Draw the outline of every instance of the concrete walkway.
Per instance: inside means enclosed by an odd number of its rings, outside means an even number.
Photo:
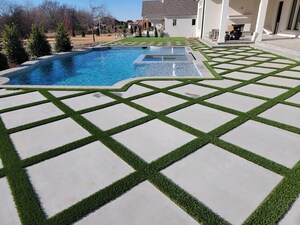
[[[97,224],[106,225],[203,224],[277,224],[297,225],[300,221],[299,201],[300,147],[300,63],[248,47],[228,49],[210,49],[195,40],[189,44],[207,57],[211,66],[222,78],[218,80],[183,79],[165,80],[145,80],[134,82],[128,89],[114,90],[84,90],[80,91],[56,90],[10,90],[0,89],[0,200],[0,225],[22,224],[71,224],[82,225]]]

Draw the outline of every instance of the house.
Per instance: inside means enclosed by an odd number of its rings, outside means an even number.
[[[196,22],[197,16],[198,2],[194,0],[143,0],[142,9],[142,14],[143,18],[147,19],[155,26],[160,30],[163,30],[166,36],[173,36],[196,37]]]
[[[252,34],[252,41],[261,41],[263,33],[274,34],[285,36],[296,37],[299,35],[300,23],[300,0],[199,0],[198,3],[197,32],[197,36],[202,38],[204,37],[208,37],[209,33],[212,29],[218,29],[219,33],[218,42],[220,43],[225,42],[225,33],[228,29],[229,26],[235,26],[240,28],[244,32]]]
[[[213,29],[218,31],[217,43],[225,43],[225,35],[229,28],[239,28],[245,33],[252,35],[251,41],[261,41],[263,33],[270,34],[274,34],[292,37],[300,37],[300,0],[180,0],[165,0],[149,1],[143,0],[143,16],[148,17],[150,21],[159,17],[164,25],[165,32],[170,34],[170,36],[182,36],[191,37],[208,38]],[[196,26],[191,27],[187,22],[185,27],[183,26],[177,27],[178,29],[182,29],[182,31],[177,30],[175,26],[171,27],[166,20],[169,18],[187,18],[196,16]],[[170,10],[166,10],[167,6],[173,5]],[[183,32],[186,28],[190,32]],[[190,9],[191,5],[193,9]]]

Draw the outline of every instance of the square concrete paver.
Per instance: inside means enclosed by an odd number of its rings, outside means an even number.
[[[72,95],[81,93],[81,91],[49,91],[49,93],[50,93],[56,97],[58,98],[63,97],[69,96]]]
[[[265,68],[259,67],[249,67],[242,70],[243,71],[257,73],[262,74],[266,74],[276,71],[276,69]]]
[[[285,100],[285,101],[294,103],[299,104],[300,104],[300,93],[298,93],[293,96]]]
[[[236,118],[236,116],[228,113],[211,108],[197,104],[191,106],[175,112],[168,115],[167,116],[182,123],[190,126],[194,128],[205,132],[209,132],[235,118]]]
[[[22,159],[36,155],[55,148],[60,147],[64,145],[78,140],[87,137],[91,135],[80,126],[76,122],[69,118],[40,126],[19,132],[11,134],[10,136],[17,151]]]
[[[298,198],[294,203],[290,209],[280,222],[279,221],[278,225],[296,225],[300,224],[300,197],[298,197]]]
[[[232,59],[220,58],[213,58],[212,60],[215,62],[224,62],[229,61]]]
[[[47,103],[45,104],[39,105],[31,107],[13,111],[8,112],[0,115],[4,123],[6,128],[8,129],[16,127],[34,122],[53,117],[64,114],[61,110],[51,103]]]
[[[257,77],[261,75],[256,74],[243,72],[239,72],[235,71],[236,72],[233,72],[223,75],[223,77],[227,77],[232,78],[243,80],[249,80]]]
[[[165,88],[171,86],[177,85],[178,84],[182,82],[177,81],[173,81],[169,80],[171,81],[166,80],[162,80],[160,81],[143,81],[142,83],[153,86],[159,88]]]
[[[263,64],[259,64],[258,66],[270,68],[283,68],[288,66],[290,65],[275,63],[261,63]]]
[[[214,66],[214,68],[225,69],[231,69],[229,70],[233,69],[236,69],[241,67],[242,66],[238,65],[226,63],[227,64],[220,64],[216,66]]]
[[[103,130],[107,130],[127,123],[140,118],[141,118],[148,115],[146,114],[141,112],[131,107],[124,104],[120,104],[99,110],[84,114],[83,115],[85,118],[94,124],[98,127]]]
[[[127,98],[142,94],[152,91],[151,89],[136,85],[134,85],[130,87],[127,91],[123,92],[113,92],[113,94],[117,95],[123,98]]]
[[[290,64],[294,64],[297,63],[291,60],[283,59],[277,59],[270,62],[275,63],[279,63]]]
[[[138,126],[117,134],[112,137],[122,144],[135,153],[148,162],[155,160],[166,154],[187,143],[191,141],[196,137],[189,134],[177,128],[167,124],[157,119]]]
[[[19,90],[12,90],[0,89],[0,96],[11,94],[13,94],[21,91]]]
[[[220,74],[226,72],[227,72],[227,70],[221,69],[214,69],[216,73]]]
[[[47,99],[39,93],[37,92],[30,92],[32,93],[27,93],[9,97],[3,98],[0,99],[0,110],[14,107],[27,104],[42,101]]]
[[[98,106],[114,101],[114,99],[99,93],[91,93],[93,94],[89,94],[77,97],[67,99],[62,101],[65,104],[74,110],[77,111],[88,108]]]
[[[286,70],[286,71],[281,72],[277,74],[274,75],[277,75],[284,76],[296,78],[300,78],[300,70],[299,72],[297,71],[290,71]]]
[[[250,84],[237,89],[235,90],[237,91],[247,93],[255,95],[260,96],[271,98],[274,98],[286,92],[288,90],[279,88],[264,86],[266,85]]]
[[[275,121],[285,124],[300,128],[300,108],[286,105],[283,104],[279,104],[260,114],[259,116],[265,118]]]
[[[287,167],[292,168],[300,159],[300,135],[293,133],[271,126],[260,123],[251,120],[247,122],[229,132],[221,137],[221,139],[243,148],[256,154],[264,157]]]
[[[187,101],[184,100],[179,98],[173,97],[173,96],[161,93],[160,93],[145,97],[132,101],[133,102],[144,107],[156,112],[158,112],[181,104]]]
[[[164,225],[168,224],[177,225],[194,225],[199,224],[195,220],[174,203],[147,181],[145,181],[132,189],[128,192],[110,203],[74,224],[78,225],[99,224],[100,220],[102,225],[156,225],[160,224]]]
[[[251,56],[255,54],[251,52],[241,52],[236,54],[244,56]]]
[[[258,56],[264,57],[271,58],[276,58],[277,56],[270,54],[262,54]]]
[[[243,65],[250,65],[256,63],[256,62],[245,60],[235,60],[237,61],[233,61],[233,63]]]
[[[95,142],[62,155],[40,163],[27,168],[28,173],[31,181],[40,198],[42,205],[45,210],[47,215],[50,217],[67,208],[96,192],[104,188],[134,171],[133,169],[119,158],[100,142]]]
[[[274,173],[213,145],[209,144],[191,155],[163,170],[163,173],[182,188],[232,224],[238,225],[243,223],[268,195],[280,181],[282,177]]]
[[[216,91],[217,91],[217,89],[207,88],[202,86],[191,84],[189,84],[184,86],[172,89],[169,91],[176,93],[189,97],[193,98],[197,98],[201,97],[205,95],[207,95]]]
[[[258,62],[265,61],[269,59],[267,58],[260,57],[254,56],[250,56],[252,57],[247,57],[247,60],[252,60]]]
[[[0,178],[0,210],[0,224],[3,225],[21,225],[20,219],[19,219],[17,210],[15,204],[13,200],[13,196],[12,195],[7,181],[6,178],[2,178],[1,180]]]
[[[216,87],[223,88],[228,88],[239,84],[241,83],[237,81],[227,80],[205,80],[198,83],[200,84],[204,84]]]
[[[233,59],[239,59],[244,57],[245,56],[233,55],[228,55],[224,56],[224,58]]]
[[[233,109],[243,112],[246,112],[251,110],[266,102],[263,100],[254,98],[231,93],[225,93],[223,94],[206,100],[207,102]]]
[[[299,85],[300,85],[300,80],[296,80],[283,78],[277,77],[268,77],[266,78],[261,80],[258,82],[262,83],[274,85],[290,87],[295,87]]]

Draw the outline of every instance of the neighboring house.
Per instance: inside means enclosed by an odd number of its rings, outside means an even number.
[[[221,43],[225,42],[225,34],[229,27],[239,27],[245,33],[252,35],[252,41],[262,41],[262,33],[282,35],[293,37],[300,37],[300,0],[171,0],[149,1],[143,0],[143,16],[148,18],[151,22],[152,19],[160,19],[164,24],[164,30],[172,36],[193,36],[202,38],[209,37],[209,33],[214,29],[218,30],[219,34],[217,42]],[[187,22],[185,26],[178,26],[176,30],[170,24],[167,18],[195,18],[196,15],[196,26],[191,28]],[[166,9],[170,6],[172,6],[169,11]]]
[[[166,36],[171,36],[196,37],[196,25],[198,2],[194,0],[143,0],[142,12],[142,16],[146,19],[146,18],[155,26],[159,29],[163,30]]]

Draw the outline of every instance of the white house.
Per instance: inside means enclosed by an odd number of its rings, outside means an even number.
[[[218,31],[219,34],[217,42],[221,43],[225,42],[225,33],[228,29],[228,27],[232,26],[241,28],[243,32],[252,35],[252,41],[262,41],[262,33],[274,34],[295,37],[300,37],[300,0],[155,0],[149,1],[143,0],[143,16],[150,20],[157,19],[164,25],[165,32],[172,36],[176,36],[197,37],[201,38],[208,37],[210,32],[214,29]],[[194,20],[196,17],[196,24]]]
[[[194,0],[143,0],[142,16],[149,19],[150,22],[159,29],[163,29],[166,36],[189,37],[195,37],[197,31],[196,27],[197,17],[198,2]]]

